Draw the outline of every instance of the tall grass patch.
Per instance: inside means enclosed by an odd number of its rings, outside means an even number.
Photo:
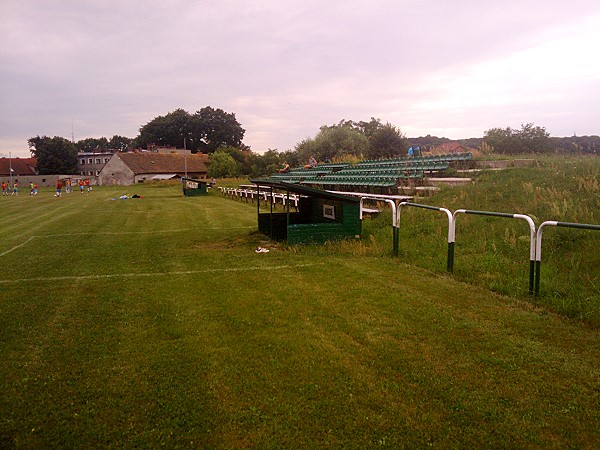
[[[446,188],[432,197],[418,198],[415,202],[454,210],[463,209],[530,215],[537,226],[548,220],[579,223],[600,224],[600,159],[593,157],[567,158],[554,157],[539,159],[534,167],[517,168],[501,171],[487,171],[475,176],[473,185],[457,188]],[[458,279],[483,286],[496,292],[524,298],[528,297],[530,229],[524,220],[468,215],[457,215],[454,272]],[[542,254],[541,297],[530,301],[550,306],[559,312],[600,326],[600,232],[548,227],[544,231]],[[442,213],[412,208],[402,208],[400,228],[400,259],[405,262],[440,272],[446,269],[448,220]],[[391,242],[387,228],[391,222],[390,216],[384,213],[371,224],[366,222],[365,231],[379,242]]]

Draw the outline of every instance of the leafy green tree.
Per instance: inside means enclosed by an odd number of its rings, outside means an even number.
[[[286,151],[279,153],[280,160],[279,162],[280,164],[285,161],[293,168],[296,167],[300,167],[308,164],[308,159],[304,160],[299,158],[298,153],[292,150],[286,150]]]
[[[263,154],[251,154],[249,158],[250,171],[249,175],[252,177],[257,177],[269,175],[275,173],[281,166],[284,157],[275,150],[270,149]]]
[[[230,146],[223,146],[216,151],[220,152],[224,152],[228,154],[235,160],[238,165],[240,169],[240,174],[245,175],[249,175],[251,171],[250,166],[249,156],[250,152],[245,152],[238,148]]]
[[[151,143],[162,146],[171,146],[190,149],[194,153],[199,151],[209,153],[216,151],[220,147],[229,146],[239,148],[243,146],[242,142],[245,131],[237,121],[234,113],[227,113],[221,109],[216,109],[208,106],[199,110],[193,115],[182,109],[178,109],[163,116],[159,116],[140,128],[140,133],[136,140],[137,145],[147,148]]]
[[[488,146],[492,148],[495,153],[502,154],[511,154],[520,152],[514,147],[518,144],[515,139],[513,130],[509,127],[505,128],[493,128],[484,132],[484,143]]]
[[[219,147],[228,146],[240,148],[245,132],[237,120],[234,113],[227,113],[221,109],[217,109],[207,106],[196,112],[192,119],[194,139],[198,139],[198,150],[207,153],[215,152]]]
[[[37,172],[42,175],[59,174],[77,174],[77,150],[74,144],[70,141],[61,137],[55,137],[51,138],[46,136],[37,136],[29,139],[28,143],[30,151],[33,157],[37,158]]]
[[[315,138],[315,151],[313,156],[319,161],[326,161],[349,154],[357,155],[363,155],[367,153],[369,149],[369,142],[366,136],[359,131],[351,127],[345,126],[335,127],[322,127],[320,131]]]
[[[548,153],[552,147],[549,133],[542,127],[536,126],[532,123],[521,125],[521,130],[517,133],[519,138],[521,147],[527,152],[537,154]]]
[[[536,126],[532,123],[522,124],[521,130],[515,130],[509,127],[505,128],[494,128],[487,130],[484,134],[484,144],[492,148],[495,153],[512,155],[526,153],[548,153],[552,148],[552,142],[547,131],[542,127]]]
[[[125,151],[129,148],[130,148],[132,143],[132,139],[122,136],[117,135],[113,135],[113,136],[108,143],[108,147],[112,149],[117,149],[120,151]]]
[[[405,154],[409,147],[406,137],[394,126],[388,123],[385,124],[378,127],[368,136],[370,146],[367,155],[371,158],[380,158],[391,157]]]
[[[349,120],[342,120],[338,124],[330,126],[322,126],[317,136],[313,139],[307,138],[296,145],[295,149],[301,160],[306,161],[311,154],[319,160],[325,160],[338,159],[348,155],[374,158],[389,157],[405,153],[409,146],[408,141],[398,128],[388,123],[383,124],[380,119],[371,118],[371,120],[357,122]]]
[[[199,141],[198,133],[194,129],[192,117],[189,113],[182,109],[178,109],[163,116],[158,116],[145,125],[140,128],[140,133],[137,138],[137,145],[143,148],[147,148],[151,144],[155,144],[159,146],[171,146],[181,148],[185,147],[194,151],[198,151]]]
[[[356,129],[365,135],[369,139],[371,139],[379,129],[383,126],[380,119],[376,119],[372,117],[369,122],[363,121],[356,122],[352,121],[341,121],[339,125],[350,126]]]
[[[240,166],[232,156],[225,151],[219,150],[209,155],[208,172],[208,177],[222,178],[237,177],[241,174]]]
[[[315,139],[311,138],[306,138],[301,141],[295,145],[294,152],[296,153],[298,161],[305,161],[307,162],[311,155],[317,158],[317,151]]]
[[[575,153],[588,154],[600,154],[600,136],[595,135],[587,136],[574,136],[570,137],[561,137],[563,138],[556,137],[550,138],[553,148],[562,153],[569,154]]]
[[[80,140],[75,143],[75,146],[79,152],[87,152],[100,151],[109,148],[109,141],[104,137],[99,138],[88,138]]]

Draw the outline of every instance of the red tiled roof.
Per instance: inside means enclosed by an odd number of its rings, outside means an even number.
[[[10,168],[12,167],[13,170],[12,175],[15,176],[21,176],[36,175],[37,158],[11,158],[13,159],[2,157],[4,158],[0,158],[0,176],[10,176]]]
[[[129,152],[125,153],[118,153],[113,157],[119,157],[136,175],[139,174],[153,173],[157,174],[164,173],[183,173],[187,168],[187,172],[192,173],[196,173],[207,172],[207,166],[208,156],[205,154],[191,154],[184,158],[183,154],[167,153],[168,154],[149,152]]]

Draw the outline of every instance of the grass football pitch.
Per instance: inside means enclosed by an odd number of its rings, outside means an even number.
[[[272,244],[257,233],[256,207],[214,195],[185,198],[177,185],[149,185],[120,189],[97,187],[92,193],[73,193],[56,199],[50,189],[35,196],[0,198],[0,448],[34,448],[173,447],[196,448],[361,448],[600,447],[600,343],[598,329],[511,297],[505,297],[387,257],[332,246],[330,254]],[[112,200],[124,193],[142,195],[140,199]],[[255,254],[256,246],[270,246],[270,253]]]

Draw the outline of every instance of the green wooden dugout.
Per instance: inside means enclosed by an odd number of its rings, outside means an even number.
[[[258,195],[258,224],[259,232],[272,238],[281,241],[286,240],[289,244],[308,243],[318,243],[349,238],[356,239],[361,238],[362,224],[360,217],[360,199],[317,189],[301,185],[271,180],[258,179],[250,181],[257,185]],[[278,196],[285,202],[285,212],[277,212],[273,210],[273,201]],[[269,205],[269,212],[261,211],[261,198],[265,207],[265,196]]]
[[[182,178],[182,186],[184,196],[190,196],[207,195],[208,191],[208,180],[201,180],[186,178]]]

